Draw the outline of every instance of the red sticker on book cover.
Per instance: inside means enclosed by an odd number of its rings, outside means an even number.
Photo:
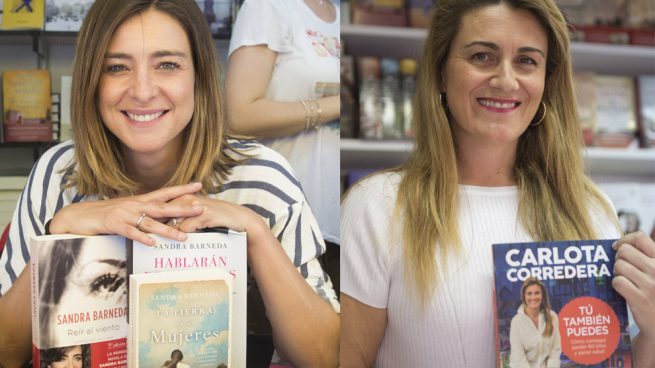
[[[620,324],[615,312],[608,304],[601,300],[593,297],[580,297],[572,300],[562,308],[559,314],[559,323],[562,346],[562,351],[568,358],[577,363],[589,365],[599,363],[608,359],[617,347],[620,335]]]

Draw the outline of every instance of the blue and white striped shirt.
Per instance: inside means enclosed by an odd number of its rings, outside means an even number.
[[[210,195],[211,197],[242,205],[254,211],[265,220],[291,260],[309,285],[338,312],[339,304],[329,279],[322,269],[316,257],[325,251],[324,241],[314,215],[308,205],[300,184],[288,162],[276,152],[254,141],[232,140],[228,143],[238,152],[242,151],[250,157],[234,168],[219,193]],[[13,216],[9,235],[5,249],[0,258],[0,296],[6,293],[29,262],[29,241],[31,237],[45,234],[45,223],[53,218],[55,213],[66,205],[82,201],[98,200],[98,196],[81,196],[75,187],[65,189],[66,176],[63,170],[74,157],[73,141],[68,141],[51,148],[39,160],[33,168]]]

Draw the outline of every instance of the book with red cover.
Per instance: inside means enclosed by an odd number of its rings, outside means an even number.
[[[33,238],[30,243],[31,250],[30,267],[31,274],[33,368],[49,367],[54,362],[77,362],[88,368],[127,367],[127,288],[126,284],[127,270],[125,251],[125,238],[118,236],[47,235]]]

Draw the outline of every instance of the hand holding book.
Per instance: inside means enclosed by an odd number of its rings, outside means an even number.
[[[198,192],[201,188],[201,183],[193,183],[185,185],[172,186],[141,195],[94,201],[83,201],[69,205],[56,213],[50,224],[49,231],[53,234],[59,234],[70,233],[83,235],[116,234],[153,246],[155,241],[146,234],[150,233],[163,236],[172,239],[183,241],[187,238],[184,232],[163,223],[170,218],[189,217],[201,214],[202,208],[173,201],[176,198]]]
[[[636,232],[623,236],[613,246],[616,251],[616,260],[614,269],[615,275],[612,284],[616,291],[624,297],[632,312],[635,322],[641,331],[633,343],[633,350],[636,367],[655,365],[655,241],[643,232]]]

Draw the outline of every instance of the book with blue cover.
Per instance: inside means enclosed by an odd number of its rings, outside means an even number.
[[[493,244],[493,254],[495,285],[496,349],[498,367],[513,367],[530,366],[536,362],[537,366],[603,368],[617,367],[632,368],[628,314],[626,302],[612,287],[615,252],[612,248],[613,240],[583,240],[570,241]]]
[[[226,271],[219,269],[174,271],[161,273],[147,273],[130,275],[130,327],[128,339],[129,349],[129,367],[187,367],[204,368],[231,367],[232,335],[231,321],[232,307],[232,278]]]
[[[135,241],[128,240],[126,249],[128,264],[127,275],[140,274],[151,274],[161,275],[162,279],[167,278],[166,273],[193,270],[200,277],[206,269],[216,273],[224,272],[231,278],[232,302],[234,313],[230,313],[231,339],[231,353],[229,367],[238,368],[246,367],[247,300],[247,239],[245,233],[226,229],[211,229],[211,231],[187,234],[187,240],[182,242],[151,235],[156,241],[156,245],[151,247]],[[132,314],[129,314],[128,323],[132,325]],[[219,360],[214,360],[214,368],[219,364]]]

